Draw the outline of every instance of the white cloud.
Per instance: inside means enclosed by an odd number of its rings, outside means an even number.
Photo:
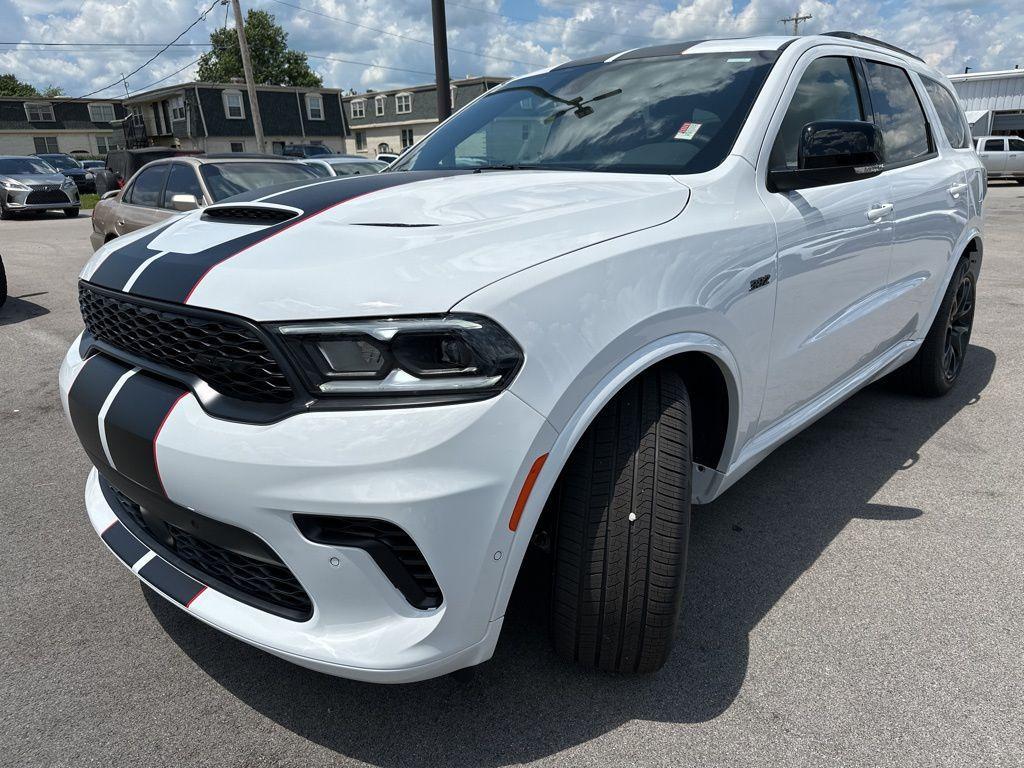
[[[538,0],[540,12],[532,22],[501,17],[533,15],[509,0],[451,0],[448,10],[451,75],[516,74],[571,58],[672,40],[785,33],[778,20],[793,13],[793,0],[752,0],[744,6],[728,0],[682,0],[673,6],[635,0]],[[380,88],[424,82],[434,68],[432,47],[408,39],[431,41],[430,4],[422,0],[284,0],[318,12],[319,16],[268,0],[253,0],[244,5],[270,10],[289,33],[292,47],[320,57],[368,62],[370,67],[312,58],[311,64],[330,86]],[[1017,0],[927,2],[923,0],[866,0],[862,2],[802,0],[801,9],[814,17],[802,29],[807,32],[847,29],[882,38],[921,54],[929,62],[946,71],[1011,67],[1024,57],[1024,19]],[[211,0],[0,0],[0,26],[6,39],[63,42],[167,42],[202,11]],[[152,49],[105,48],[98,51],[46,52],[0,51],[0,67],[40,86],[55,83],[74,96],[112,82],[151,56]],[[198,56],[199,49],[182,48],[169,52],[130,80],[135,89],[173,72]],[[186,40],[206,43],[209,31],[225,21],[220,6]],[[488,58],[456,49],[487,54]]]

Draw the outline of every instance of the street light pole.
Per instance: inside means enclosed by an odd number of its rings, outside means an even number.
[[[245,33],[243,19],[239,0],[231,0],[234,13],[237,33],[250,107],[257,144],[257,151],[261,153],[265,152],[265,144],[263,130],[256,89],[254,81],[249,49]]]
[[[438,122],[442,121],[451,115],[450,81],[447,42],[446,20],[444,0],[431,0],[432,11],[437,107]]]

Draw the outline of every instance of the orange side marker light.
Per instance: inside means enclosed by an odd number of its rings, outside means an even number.
[[[538,476],[549,454],[543,454],[536,459],[531,467],[525,480],[513,510],[509,523],[509,530],[516,531],[522,514],[531,492]]]

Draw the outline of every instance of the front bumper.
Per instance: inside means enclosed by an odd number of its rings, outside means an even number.
[[[0,188],[0,198],[9,210],[49,210],[80,207],[79,193],[77,187],[56,187],[52,185],[44,188],[32,188],[28,190],[9,190],[5,188]]]
[[[249,605],[211,586],[183,601],[144,574],[150,548],[139,542],[128,566],[164,597],[223,632],[299,664],[336,675],[377,682],[407,682],[436,676],[484,661],[492,654],[502,622],[496,602],[515,534],[508,527],[509,517],[533,459],[549,450],[557,434],[540,415],[509,392],[485,401],[456,405],[376,411],[327,411],[296,415],[270,425],[249,425],[210,417],[190,392],[173,399],[146,447],[145,439],[159,415],[141,413],[153,399],[133,398],[128,381],[144,384],[149,375],[126,368],[97,378],[94,371],[110,362],[83,361],[76,343],[61,364],[60,387],[64,405],[95,465],[116,476],[120,473],[159,489],[172,503],[256,535],[280,557],[308,593],[314,608],[308,621],[289,620]],[[314,543],[299,533],[294,514],[328,515],[389,521],[409,534],[422,553],[444,595],[440,607],[424,610],[412,607],[364,549]],[[86,505],[92,526],[101,534],[118,519],[94,469],[86,486]],[[135,465],[152,461],[156,482]],[[99,443],[87,433],[98,423],[104,435]],[[136,423],[122,423],[132,413]]]

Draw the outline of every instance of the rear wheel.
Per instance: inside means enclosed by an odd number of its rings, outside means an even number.
[[[691,442],[689,397],[681,376],[666,369],[651,369],[627,385],[594,421],[571,456],[559,482],[556,499],[557,518],[551,626],[555,648],[560,655],[586,666],[621,672],[653,672],[662,666],[669,655],[681,606],[690,517]]]
[[[74,218],[79,216],[80,210],[79,206],[72,208],[67,208],[63,209],[65,215],[69,218]]]
[[[963,257],[957,266],[935,319],[921,347],[913,359],[900,369],[897,375],[904,387],[915,394],[932,397],[944,395],[953,387],[960,375],[968,348],[973,325],[975,305],[975,283],[968,257]]]

